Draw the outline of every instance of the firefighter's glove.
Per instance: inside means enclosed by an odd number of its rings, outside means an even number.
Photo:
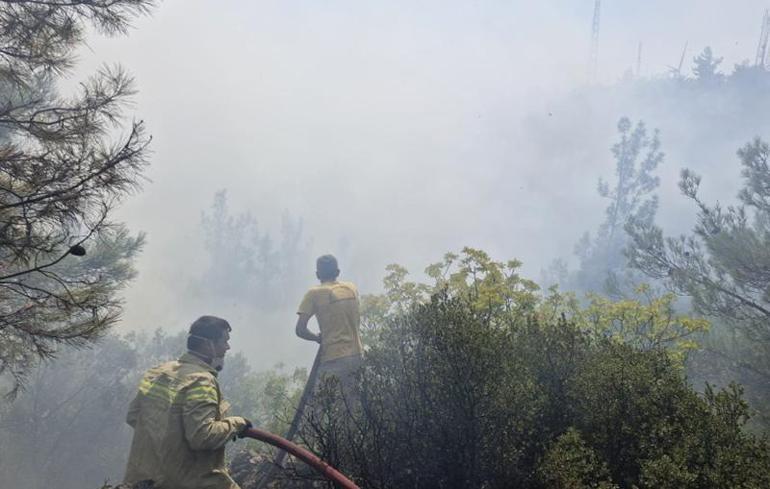
[[[233,441],[234,441],[239,438],[244,438],[245,436],[245,432],[249,429],[253,427],[253,426],[252,422],[245,418],[242,418],[245,423],[242,428],[239,429],[233,439]]]
[[[241,438],[244,431],[252,426],[251,422],[245,418],[238,416],[232,416],[225,419],[230,423],[233,430],[232,437],[232,441],[234,441],[238,438]]]
[[[238,438],[244,438],[245,436],[245,432],[249,429],[253,427],[253,424],[247,418],[246,420],[246,424],[244,427],[237,435]]]

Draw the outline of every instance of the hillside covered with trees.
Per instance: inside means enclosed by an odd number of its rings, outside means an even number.
[[[690,75],[678,69],[650,79],[632,75],[610,85],[585,85],[552,102],[550,112],[525,116],[522,132],[539,149],[532,162],[565,161],[584,174],[588,159],[600,158],[608,172],[593,175],[601,215],[585,216],[585,228],[539,277],[527,277],[517,257],[499,258],[472,245],[451,252],[413,274],[397,262],[385,267],[381,288],[361,296],[364,357],[351,401],[334,380],[321,384],[301,422],[298,441],[366,489],[433,488],[544,489],[761,489],[770,487],[770,149],[770,72],[764,63],[740,63],[727,72],[711,47],[693,57]],[[153,324],[153,333],[118,329],[125,307],[124,291],[136,276],[141,253],[151,238],[119,219],[121,205],[147,182],[151,137],[132,111],[137,89],[132,78],[121,65],[104,66],[65,96],[61,88],[90,32],[120,37],[157,5],[152,0],[0,1],[0,449],[0,486],[34,489],[108,487],[122,478],[132,432],[124,419],[144,371],[183,353],[187,333],[167,324]],[[201,217],[187,241],[200,245],[199,274],[175,284],[185,303],[250,319],[282,315],[302,297],[315,250],[303,219],[285,210],[277,233],[262,225],[263,209],[235,207],[226,192],[213,185],[191,204]],[[258,371],[241,352],[229,355],[218,382],[233,411],[270,432],[285,433],[309,377],[306,369],[281,364]],[[249,439],[228,446],[232,473],[244,489],[257,487],[275,451]],[[291,459],[271,487],[331,486]],[[508,192],[516,184],[502,175],[481,192]],[[232,334],[259,334],[252,322],[242,320]],[[275,338],[264,337],[260,348],[274,348]],[[595,153],[609,132],[613,142]],[[500,216],[495,224],[505,228],[509,216]],[[393,189],[391,200],[406,199]]]

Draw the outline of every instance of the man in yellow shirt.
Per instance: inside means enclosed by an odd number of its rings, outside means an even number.
[[[338,378],[345,398],[350,393],[355,379],[355,373],[362,363],[363,350],[359,330],[360,316],[358,291],[354,284],[337,280],[340,272],[336,258],[331,255],[323,255],[316,260],[316,275],[321,284],[311,288],[305,295],[298,309],[298,316],[295,331],[300,338],[320,343],[320,361],[318,373],[319,377],[334,376]],[[308,320],[314,316],[317,320],[321,333],[316,334],[308,330]]]
[[[139,385],[138,393],[129,408],[127,423],[135,430],[124,482],[133,484],[142,481],[152,481],[156,489],[239,489],[228,473],[225,461],[225,445],[252,425],[243,417],[225,415],[228,404],[223,399],[216,376],[222,367],[225,354],[229,349],[230,325],[226,320],[212,316],[202,316],[191,325],[187,341],[188,351],[177,360],[165,363],[147,371]]]

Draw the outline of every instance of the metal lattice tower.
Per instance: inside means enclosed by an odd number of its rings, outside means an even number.
[[[765,68],[767,64],[767,57],[768,39],[770,36],[770,10],[766,9],[763,16],[761,32],[756,54],[755,65]]]
[[[596,81],[598,73],[598,46],[599,38],[600,14],[601,0],[595,0],[595,4],[593,17],[591,38],[591,42],[588,77],[590,82]]]

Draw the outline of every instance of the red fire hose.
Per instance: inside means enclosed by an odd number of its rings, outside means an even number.
[[[328,479],[338,484],[345,489],[359,489],[358,486],[334,468],[309,451],[279,436],[257,428],[249,428],[243,432],[243,436],[248,437],[262,441],[290,453],[313,468]]]

